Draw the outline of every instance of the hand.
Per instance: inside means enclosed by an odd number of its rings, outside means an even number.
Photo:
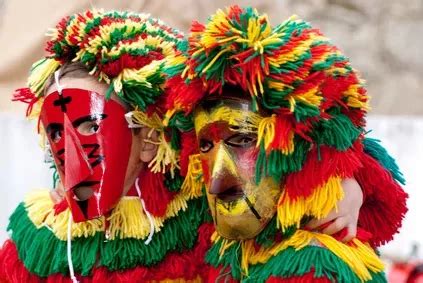
[[[344,198],[337,203],[338,210],[333,209],[326,217],[318,220],[314,219],[307,223],[306,228],[313,230],[319,230],[319,227],[330,222],[333,222],[320,231],[325,234],[332,235],[340,231],[345,228],[347,228],[347,234],[342,240],[343,242],[347,242],[353,239],[356,235],[358,218],[360,209],[363,202],[363,194],[360,186],[355,179],[349,178],[350,179],[345,179],[341,182],[344,193]]]
[[[61,203],[59,202],[63,201],[65,193],[64,188],[62,184],[59,180],[56,188],[50,191],[50,197],[52,200],[54,204]]]

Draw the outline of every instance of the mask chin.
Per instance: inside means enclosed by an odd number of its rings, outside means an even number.
[[[227,239],[234,240],[245,240],[254,238],[263,231],[272,218],[262,221],[255,219],[251,219],[245,223],[245,217],[240,223],[235,219],[231,219],[232,224],[228,226],[221,226],[217,225],[216,230],[219,235]]]
[[[208,200],[215,226],[219,235],[227,239],[240,240],[250,239],[256,237],[269,223],[276,213],[277,203],[281,194],[282,190],[279,185],[270,177],[265,177],[258,185],[250,183],[243,187],[245,196],[237,201],[226,203],[216,198],[214,195],[208,194]]]

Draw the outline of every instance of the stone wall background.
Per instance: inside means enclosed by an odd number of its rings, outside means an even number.
[[[400,115],[423,115],[423,41],[423,0],[405,0],[401,1],[389,0],[273,0],[237,1],[217,0],[213,1],[199,0],[180,0],[176,1],[156,0],[124,0],[120,1],[104,0],[78,1],[42,0],[35,1],[15,0],[0,0],[0,40],[1,44],[0,61],[0,111],[11,111],[18,112],[23,110],[23,106],[10,103],[10,95],[15,88],[23,86],[31,63],[41,57],[45,39],[43,35],[48,28],[54,26],[61,17],[91,7],[148,12],[180,30],[188,31],[191,20],[197,19],[203,22],[218,9],[235,3],[254,6],[260,11],[268,14],[273,24],[278,24],[294,13],[307,20],[320,29],[338,45],[351,60],[354,67],[360,71],[367,82],[369,93],[373,98],[371,102],[374,114]]]

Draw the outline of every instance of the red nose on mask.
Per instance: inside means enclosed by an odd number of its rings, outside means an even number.
[[[65,147],[65,158],[66,162],[65,167],[65,177],[64,186],[66,191],[68,191],[89,177],[93,172],[88,159],[87,155],[82,147],[81,143],[76,133],[74,128],[67,115],[65,113],[64,118],[64,125]]]

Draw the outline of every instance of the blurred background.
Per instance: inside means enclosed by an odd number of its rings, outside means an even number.
[[[362,77],[366,80],[372,108],[368,118],[368,129],[373,131],[368,135],[381,139],[383,144],[396,159],[407,180],[406,190],[410,196],[408,203],[409,210],[401,231],[392,242],[382,248],[381,253],[390,270],[390,282],[403,282],[402,271],[410,267],[406,264],[421,261],[423,257],[423,224],[421,218],[423,214],[423,193],[422,188],[423,182],[423,127],[423,0],[371,0],[257,0],[253,1],[197,0],[166,1],[162,0],[82,1],[48,1],[0,0],[0,183],[1,187],[0,208],[0,244],[7,238],[6,228],[9,214],[22,199],[27,191],[39,188],[52,187],[52,177],[38,144],[36,125],[25,120],[24,116],[25,106],[10,101],[13,90],[24,86],[30,65],[43,55],[45,33],[49,27],[53,27],[62,17],[92,7],[108,9],[128,10],[148,13],[160,18],[168,24],[187,33],[192,19],[203,22],[217,9],[233,4],[250,5],[268,14],[272,24],[278,24],[291,15],[296,14],[322,30],[351,60],[353,66],[361,72]]]

